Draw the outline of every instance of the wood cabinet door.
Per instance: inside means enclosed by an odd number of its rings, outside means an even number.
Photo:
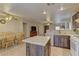
[[[59,36],[55,35],[54,38],[54,46],[57,46],[58,48],[59,44]]]
[[[67,48],[70,49],[70,37],[69,35],[67,42]]]
[[[36,55],[37,56],[44,56],[45,50],[44,52],[44,48],[45,47],[41,46],[36,45],[36,50],[35,48],[36,52],[35,51]]]
[[[64,48],[67,48],[68,44],[67,46],[68,37],[65,36],[64,39]]]
[[[70,37],[69,36],[65,36],[64,39],[64,48],[70,48]]]
[[[60,36],[59,41],[59,47],[64,47],[64,36]]]
[[[30,54],[30,44],[26,43],[26,56],[29,56]]]
[[[69,50],[70,46],[70,36],[59,35],[55,35],[54,38],[54,46],[65,48],[68,48]]]
[[[30,56],[36,56],[36,48],[35,47],[37,46],[30,44]]]
[[[29,56],[44,56],[45,51],[44,53],[44,47],[38,45],[30,44],[26,44],[26,55]]]

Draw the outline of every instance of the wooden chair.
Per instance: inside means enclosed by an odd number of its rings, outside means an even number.
[[[7,48],[15,44],[21,44],[23,39],[24,39],[24,36],[22,32],[15,33],[13,32],[0,32],[0,36],[4,38],[1,40],[0,41],[0,48]]]
[[[24,39],[23,33],[16,33],[16,37],[15,44],[21,44],[23,39]]]
[[[4,48],[5,44],[4,46],[5,42],[4,44],[5,36],[0,36],[3,38],[0,38],[0,48]]]
[[[6,48],[10,46],[14,45],[15,36],[13,35],[10,35],[9,37],[8,35],[4,41],[5,45]]]
[[[2,46],[4,45],[2,45],[5,38],[4,33],[5,32],[0,32],[0,48],[4,48]]]
[[[2,41],[0,39],[0,50],[2,47]]]
[[[3,44],[1,44],[3,49],[4,47],[5,49],[6,44],[5,46],[6,41],[5,43],[6,38],[5,37],[1,43]]]

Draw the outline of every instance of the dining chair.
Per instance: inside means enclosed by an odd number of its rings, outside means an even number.
[[[23,33],[19,33],[21,32],[17,33],[16,34],[16,38],[17,44],[21,44],[23,39],[24,39]]]
[[[5,46],[6,48],[11,46],[14,45],[15,36],[13,35],[9,35],[11,36],[7,36],[5,42]]]

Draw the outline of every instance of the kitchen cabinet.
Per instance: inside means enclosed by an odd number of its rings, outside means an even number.
[[[64,35],[54,35],[54,46],[65,48],[68,48],[69,50],[70,46],[70,36]]]
[[[59,36],[56,36],[55,34],[54,39],[54,46],[57,46],[58,48],[59,44]]]
[[[33,44],[26,43],[26,55],[29,56],[49,56],[50,54],[50,49],[49,51],[50,48],[49,43],[50,45],[49,41],[46,46],[35,45]]]
[[[59,41],[59,45],[60,47],[64,47],[64,42],[63,37],[58,37],[60,38]]]
[[[25,40],[24,42],[26,42],[26,56],[49,56],[50,54],[50,42],[49,38],[48,38],[41,36],[34,36],[36,37],[32,37],[30,38]]]
[[[43,47],[37,45],[26,43],[26,55],[29,56],[36,56],[39,55],[37,56],[42,55],[44,54],[43,51]]]

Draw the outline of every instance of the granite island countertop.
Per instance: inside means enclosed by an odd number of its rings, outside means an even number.
[[[35,36],[33,37],[28,38],[24,40],[23,41],[23,42],[33,44],[43,46],[45,46],[50,39],[50,37],[48,36]]]

